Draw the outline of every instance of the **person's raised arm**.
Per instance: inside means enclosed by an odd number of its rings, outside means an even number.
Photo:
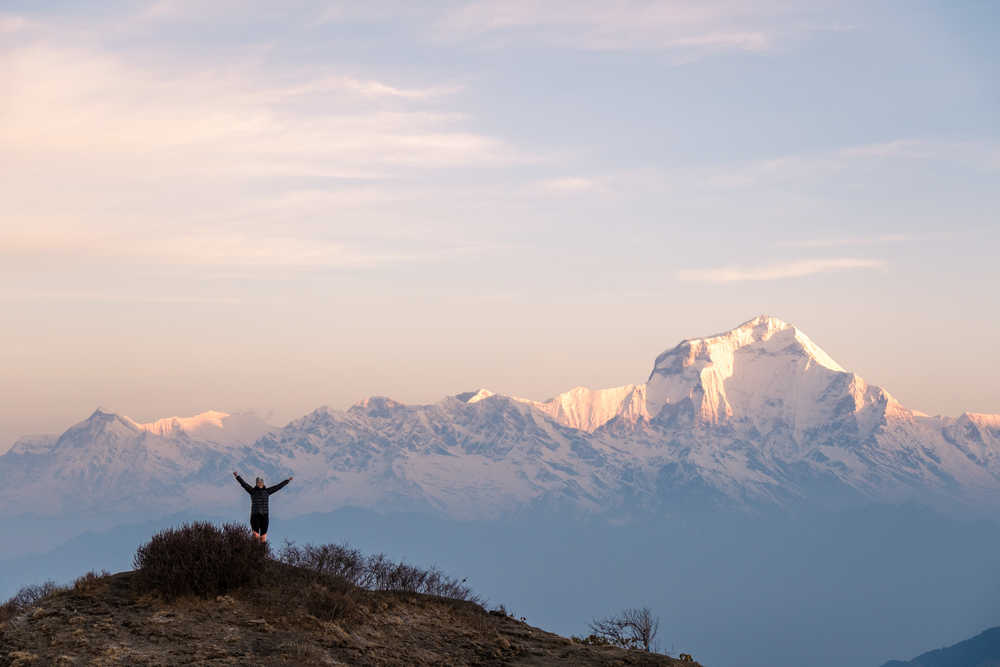
[[[276,485],[267,488],[268,494],[272,494],[278,491],[288,484],[294,477],[290,477]]]
[[[252,487],[241,478],[234,470],[233,475],[243,488],[246,492],[251,493]]]

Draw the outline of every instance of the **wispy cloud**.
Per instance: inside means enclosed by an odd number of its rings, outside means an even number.
[[[444,89],[409,89],[349,76],[325,76],[288,87],[275,87],[268,82],[212,72],[157,77],[153,72],[139,70],[106,53],[35,46],[0,55],[0,62],[7,73],[2,88],[12,102],[0,112],[0,149],[24,151],[92,151],[91,157],[104,153],[189,149],[203,150],[217,163],[221,157],[230,165],[245,165],[247,161],[322,159],[342,167],[383,163],[427,166],[490,164],[516,159],[516,151],[498,139],[465,128],[469,120],[464,114],[443,110],[369,108],[363,99],[322,99],[323,94],[333,91],[360,96],[422,101]],[[287,98],[318,96],[309,110]]]
[[[852,246],[864,246],[905,242],[916,240],[914,236],[903,234],[884,234],[877,236],[821,239],[789,240],[779,242],[777,246],[786,247],[821,248]]]
[[[810,259],[753,267],[732,266],[703,269],[689,269],[677,271],[676,276],[680,281],[719,283],[760,281],[769,281],[802,277],[816,274],[858,269],[870,269],[887,270],[886,261],[860,258],[832,258],[830,259]]]
[[[18,16],[0,15],[0,34],[12,34],[22,31],[31,25],[25,18]]]
[[[547,179],[538,183],[538,188],[544,192],[560,194],[571,194],[592,191],[600,187],[598,183],[594,179],[579,177],[565,177],[561,178]]]
[[[244,302],[243,297],[221,295],[176,294],[170,295],[151,295],[116,293],[106,291],[30,290],[20,289],[16,291],[0,291],[0,302],[78,302],[101,303],[184,305],[237,305]]]
[[[335,3],[314,11],[267,0],[255,4],[256,13],[278,17],[284,14],[298,15],[298,20],[311,27],[334,24],[406,23],[415,34],[491,47],[527,42],[577,50],[608,51],[646,50],[673,53],[677,62],[689,62],[717,52],[760,52],[797,37],[820,31],[843,31],[853,29],[838,17],[830,16],[824,3],[793,3],[780,0],[592,0],[462,0],[444,3],[408,3],[395,0],[376,0],[364,3]],[[136,22],[196,21],[242,10],[238,4],[228,1],[207,5],[189,0],[157,0],[135,15]]]
[[[271,235],[258,231],[252,235],[234,232],[227,234],[221,231],[173,235],[150,239],[124,233],[88,233],[63,229],[53,230],[20,231],[15,235],[0,233],[0,257],[46,257],[51,258],[113,260],[140,264],[241,269],[369,269],[391,264],[436,261],[474,254],[480,255],[492,250],[484,245],[441,244],[429,245],[405,239],[393,244],[378,241],[352,242],[306,237]]]
[[[815,22],[800,20],[808,13],[804,8],[781,2],[752,2],[740,0],[670,0],[663,2],[636,0],[609,2],[598,0],[509,0],[459,3],[438,21],[438,32],[453,38],[491,39],[498,45],[510,40],[543,42],[562,47],[587,50],[658,50],[678,53],[685,62],[705,54],[722,51],[764,51],[789,35],[815,31]]]
[[[42,37],[32,43],[0,51],[0,96],[10,103],[0,105],[0,153],[11,158],[0,163],[0,195],[5,201],[5,215],[16,224],[0,231],[0,250],[6,257],[57,254],[148,261],[153,264],[255,267],[366,267],[450,256],[448,247],[405,247],[378,239],[381,225],[384,237],[397,238],[403,200],[413,200],[429,180],[419,175],[430,170],[506,166],[535,160],[532,155],[475,128],[475,120],[443,99],[459,91],[453,86],[412,87],[349,74],[329,74],[330,64],[315,72],[262,70],[251,67],[224,69],[139,66],[113,52],[85,46],[59,46]],[[396,205],[396,213],[376,215],[375,208]],[[59,183],[60,197],[51,197],[52,183]]]
[[[376,80],[367,80],[341,75],[323,76],[289,87],[263,91],[256,94],[259,99],[277,101],[288,98],[335,93],[352,93],[373,98],[395,98],[407,100],[426,100],[459,92],[461,88],[455,85],[444,85],[427,88],[404,88],[395,86]]]
[[[890,141],[856,145],[825,151],[790,154],[751,160],[685,168],[664,169],[638,174],[644,182],[676,183],[689,190],[710,191],[759,190],[763,188],[804,191],[813,187],[825,188],[835,179],[857,182],[870,182],[876,172],[882,177],[900,172],[906,164],[911,168],[935,164],[955,165],[965,170],[991,172],[1000,168],[1000,146],[990,141],[976,142],[948,141],[924,139],[902,139]]]

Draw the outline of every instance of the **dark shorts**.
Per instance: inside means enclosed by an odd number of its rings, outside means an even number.
[[[252,531],[262,535],[267,533],[268,529],[269,518],[267,514],[250,514],[250,523]]]

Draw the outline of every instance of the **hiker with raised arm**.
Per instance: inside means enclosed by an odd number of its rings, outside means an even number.
[[[266,543],[269,520],[269,496],[281,489],[291,481],[293,476],[271,487],[266,487],[262,478],[257,476],[254,487],[248,484],[234,470],[233,475],[251,498],[251,506],[250,523],[255,539],[259,539],[262,543]]]

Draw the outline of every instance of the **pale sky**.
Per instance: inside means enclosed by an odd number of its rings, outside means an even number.
[[[101,405],[142,420],[201,412],[254,410],[280,425],[323,404],[340,409],[372,393],[420,403],[479,387],[541,399],[577,385],[600,387],[645,381],[656,355],[684,338],[718,333],[763,312],[797,324],[840,364],[928,413],[1000,412],[1000,130],[1000,9],[992,2],[789,2],[758,0],[263,3],[175,1],[84,3],[3,0],[0,17],[0,452],[25,433],[60,432]]]

